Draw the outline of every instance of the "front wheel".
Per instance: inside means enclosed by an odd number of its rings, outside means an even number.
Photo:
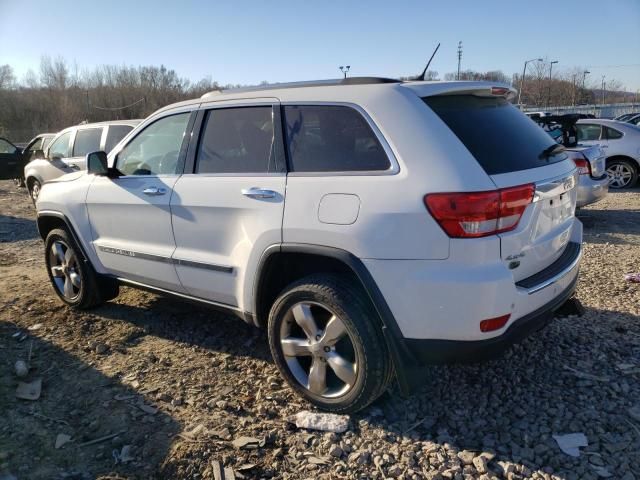
[[[283,376],[297,393],[322,409],[335,412],[355,412],[364,408],[386,391],[392,373],[390,359],[377,317],[365,293],[359,288],[341,277],[333,275],[313,275],[289,285],[276,300],[270,311],[268,326],[269,342],[272,355],[277,366]]]
[[[615,159],[607,161],[607,165],[606,172],[609,178],[609,187],[615,189],[621,189],[633,187],[637,181],[638,177],[638,171],[636,166],[631,161],[624,159]]]
[[[34,203],[36,202],[38,197],[41,190],[41,185],[39,181],[35,179],[30,182],[29,183],[29,193],[31,198]]]
[[[85,261],[79,248],[69,233],[63,229],[54,229],[47,236],[45,243],[45,260],[50,280],[58,297],[70,307],[78,309],[87,309],[98,305],[118,295],[118,284],[108,279],[99,277],[89,263]]]

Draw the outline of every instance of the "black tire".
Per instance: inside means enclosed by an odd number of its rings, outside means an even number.
[[[24,178],[20,177],[17,177],[13,179],[14,185],[19,188],[21,188],[25,186],[25,183]]]
[[[634,187],[636,185],[638,178],[638,166],[631,160],[623,158],[615,158],[607,160],[606,167],[610,182],[609,187],[613,189],[625,189]],[[620,176],[623,172],[616,172],[617,168],[624,172],[630,172],[631,176],[624,179]],[[615,177],[617,173],[619,177]]]
[[[32,179],[28,181],[28,189],[29,195],[35,206],[35,204],[38,197],[41,189],[41,185],[39,181],[36,179]]]
[[[382,333],[381,324],[365,292],[359,286],[340,276],[325,274],[317,274],[302,279],[287,286],[272,305],[268,321],[268,334],[271,353],[280,372],[294,390],[305,399],[324,410],[339,413],[351,413],[359,411],[375,400],[386,390],[393,375],[392,362]],[[281,342],[283,328],[289,328],[284,322],[295,325],[297,321],[292,317],[293,307],[310,301],[311,308],[317,308],[339,318],[344,325],[346,333],[340,338],[346,338],[352,350],[352,357],[354,361],[355,381],[345,384],[346,391],[331,397],[313,392],[296,378],[285,356]],[[329,361],[323,358],[328,373],[340,381]],[[293,358],[310,358],[309,362],[314,362],[314,356]],[[318,332],[323,333],[318,324]],[[322,336],[317,334],[316,341]],[[321,350],[317,355],[324,355]]]
[[[117,296],[119,292],[118,282],[98,275],[88,261],[84,260],[84,255],[72,237],[66,229],[53,229],[47,236],[45,242],[45,263],[50,280],[55,292],[62,301],[72,308],[82,310],[91,308],[101,304]],[[61,257],[67,259],[67,250],[72,251],[68,255],[69,261],[57,263]],[[65,255],[58,255],[54,253],[57,247],[61,248],[60,252]],[[70,279],[74,278],[77,280],[79,276],[78,286]],[[71,283],[67,292],[67,281]],[[54,268],[57,273],[54,277]]]

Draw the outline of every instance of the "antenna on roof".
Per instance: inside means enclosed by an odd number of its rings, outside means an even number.
[[[416,80],[420,80],[424,81],[426,78],[426,74],[429,67],[434,57],[440,46],[440,43],[438,43],[429,60],[422,73],[417,77],[416,76]]]

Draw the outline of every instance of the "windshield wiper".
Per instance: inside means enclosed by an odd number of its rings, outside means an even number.
[[[558,144],[554,144],[544,149],[539,156],[539,158],[543,159],[547,159],[551,156],[561,152],[565,150],[565,146]]]

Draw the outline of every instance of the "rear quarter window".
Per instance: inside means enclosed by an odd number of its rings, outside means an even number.
[[[535,168],[558,162],[567,159],[565,152],[551,155],[543,155],[544,151],[557,144],[542,128],[502,97],[481,97],[470,95],[444,95],[423,98],[424,102],[430,107],[461,141],[482,167],[488,175],[492,175]]]
[[[391,164],[383,148],[368,123],[359,112],[348,106],[335,106],[301,105],[284,107],[286,123],[286,137],[292,172],[341,172],[364,171],[382,171],[390,169]]]

